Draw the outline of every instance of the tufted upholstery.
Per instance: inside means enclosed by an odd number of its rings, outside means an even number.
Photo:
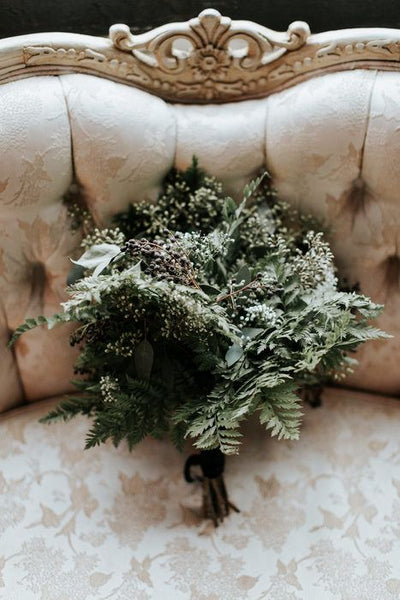
[[[54,313],[63,297],[70,258],[79,244],[78,236],[71,232],[62,198],[75,179],[83,188],[88,206],[98,224],[106,224],[114,213],[140,198],[155,201],[163,176],[171,166],[186,167],[195,153],[203,167],[224,181],[227,190],[236,197],[244,184],[257,170],[267,168],[282,198],[322,218],[329,229],[340,270],[351,284],[360,283],[362,291],[387,305],[379,325],[395,336],[392,341],[369,343],[359,354],[361,365],[347,383],[355,387],[397,394],[400,390],[400,372],[398,368],[400,318],[396,313],[399,296],[400,259],[397,228],[400,220],[398,150],[400,143],[400,77],[397,73],[357,70],[323,75],[267,98],[220,105],[173,105],[135,88],[83,74],[64,75],[56,77],[41,76],[0,86],[0,150],[0,309],[0,410],[4,410],[25,400],[35,400],[67,391],[74,355],[66,343],[68,332],[65,327],[49,332],[37,329],[23,336],[13,353],[4,347],[10,332],[28,316]]]

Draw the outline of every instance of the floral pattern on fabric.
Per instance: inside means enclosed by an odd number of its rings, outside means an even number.
[[[184,459],[168,442],[149,439],[130,454],[124,446],[116,449],[110,445],[83,452],[83,438],[89,424],[83,417],[66,424],[43,426],[36,421],[49,407],[49,401],[11,412],[0,421],[0,598],[32,600],[121,600],[161,598],[183,600],[230,600],[234,598],[288,600],[319,598],[326,600],[393,600],[400,592],[400,574],[397,551],[400,528],[400,451],[399,445],[400,405],[399,401],[331,388],[325,392],[321,409],[306,409],[300,442],[274,441],[254,422],[246,426],[246,442],[239,456],[228,459],[226,479],[233,499],[242,512],[231,515],[217,530],[198,516],[201,490],[186,484],[181,476]]]

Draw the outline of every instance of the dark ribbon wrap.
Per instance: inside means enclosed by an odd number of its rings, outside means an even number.
[[[191,470],[192,466],[200,466],[204,477],[208,479],[215,479],[222,475],[224,471],[225,461],[225,455],[218,449],[214,449],[210,450],[203,450],[198,454],[194,454],[188,457],[185,463],[184,470],[184,475],[185,479],[189,484],[199,479],[192,477]]]

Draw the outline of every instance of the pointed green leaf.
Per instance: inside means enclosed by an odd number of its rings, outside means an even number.
[[[225,359],[229,367],[236,363],[243,355],[243,348],[237,344],[233,344],[228,350],[225,356]]]
[[[76,261],[71,259],[71,262],[84,268],[90,270],[94,270],[92,275],[96,276],[100,274],[121,251],[119,247],[115,244],[110,244],[105,243],[101,244],[95,244],[90,248]]]

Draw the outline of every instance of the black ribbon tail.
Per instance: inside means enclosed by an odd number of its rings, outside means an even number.
[[[225,455],[218,449],[214,449],[210,450],[203,450],[198,454],[194,454],[188,457],[184,466],[184,478],[190,484],[198,479],[192,477],[191,472],[192,466],[200,466],[204,477],[211,479],[217,478],[223,474],[225,463]]]
[[[187,483],[192,483],[197,480],[191,476],[191,470],[192,466],[196,466],[201,465],[201,455],[199,454],[194,454],[190,456],[189,456],[186,461],[184,467],[184,477]]]

